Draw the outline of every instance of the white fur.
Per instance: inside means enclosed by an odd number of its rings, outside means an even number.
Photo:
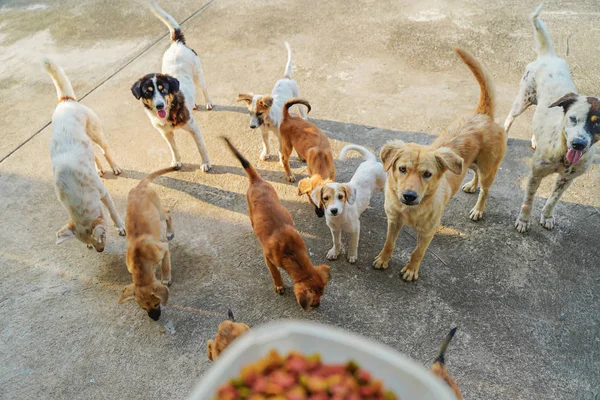
[[[342,251],[341,236],[342,231],[350,233],[350,243],[347,255],[350,263],[356,262],[360,232],[360,216],[369,205],[373,194],[376,190],[384,191],[387,178],[387,173],[383,170],[383,166],[371,152],[362,146],[354,145],[347,145],[342,149],[339,159],[344,159],[347,151],[352,150],[360,152],[366,160],[361,163],[350,181],[344,185],[350,188],[351,193],[346,200],[338,200],[338,194],[343,190],[340,183],[329,183],[325,185],[335,190],[334,197],[335,201],[328,205],[325,210],[326,222],[331,231],[333,240],[333,246],[326,255],[329,260],[336,259]],[[319,205],[320,199],[315,198],[315,194],[320,192],[320,186],[313,190],[312,194],[314,203]],[[338,209],[336,216],[332,214],[331,209]]]
[[[56,194],[70,215],[70,222],[57,232],[57,244],[75,237],[87,245],[103,251],[105,243],[106,227],[104,221],[92,228],[93,222],[100,218],[104,219],[104,210],[102,203],[107,207],[120,235],[125,235],[125,225],[116,210],[112,199],[99,175],[103,173],[99,160],[94,153],[91,140],[100,146],[115,174],[120,174],[121,170],[111,157],[106,140],[101,128],[99,119],[91,109],[75,101],[75,96],[71,85],[63,70],[51,60],[44,58],[44,66],[54,81],[60,102],[52,115],[52,135],[49,147],[53,170],[53,177]],[[67,96],[74,100],[64,99]]]

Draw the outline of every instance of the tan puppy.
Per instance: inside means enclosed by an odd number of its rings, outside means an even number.
[[[478,106],[473,114],[461,117],[452,124],[430,145],[426,146],[398,141],[388,143],[381,149],[381,158],[388,175],[385,196],[385,206],[388,222],[387,238],[383,249],[373,262],[373,266],[378,269],[386,269],[395,247],[396,240],[403,225],[408,224],[418,232],[417,246],[411,256],[409,263],[402,270],[402,278],[409,281],[418,279],[420,264],[425,252],[438,228],[446,205],[459,188],[469,166],[475,171],[474,179],[462,187],[465,192],[474,193],[479,182],[481,189],[477,203],[470,213],[470,218],[475,221],[482,218],[489,191],[506,149],[506,139],[504,129],[494,122],[493,113],[495,100],[493,84],[491,78],[483,66],[467,51],[460,49],[454,49],[469,68],[479,83],[481,92]]]
[[[310,177],[300,180],[298,187],[298,195],[307,194],[310,201],[313,205],[318,216],[322,217],[324,213],[322,208],[316,205],[312,200],[310,194],[314,188],[326,182],[335,180],[336,173],[333,155],[327,136],[314,124],[302,118],[290,115],[289,108],[296,104],[305,105],[309,113],[311,109],[310,105],[305,99],[293,98],[285,102],[283,109],[283,117],[280,129],[282,148],[282,162],[288,182],[294,182],[295,178],[289,166],[289,159],[293,149],[295,149],[299,157],[307,162],[307,166]]]
[[[236,339],[251,329],[246,324],[235,322],[233,314],[230,309],[228,312],[228,320],[222,321],[219,325],[217,334],[213,340],[209,340],[207,344],[207,350],[208,360],[215,361],[222,352]]]
[[[456,332],[457,328],[451,329],[441,345],[437,356],[432,365],[431,370],[433,373],[443,379],[450,387],[456,396],[457,400],[463,400],[462,394],[458,386],[453,378],[449,374],[447,368],[445,364],[445,353],[449,344],[451,340],[454,336]]]
[[[167,240],[171,240],[174,236],[171,213],[162,207],[158,196],[154,190],[148,186],[156,177],[175,170],[175,166],[169,168],[158,170],[148,175],[134,188],[129,192],[127,204],[126,231],[128,235],[128,245],[126,257],[127,270],[132,274],[133,282],[125,287],[119,300],[119,304],[129,300],[135,299],[139,306],[147,312],[149,317],[156,321],[160,318],[161,312],[160,305],[166,305],[169,295],[169,290],[165,285],[171,285],[171,264],[168,243],[161,240],[161,222],[166,220]],[[161,267],[161,282],[155,280],[155,272],[159,263]]]
[[[253,167],[238,151],[227,138],[223,138],[232,152],[240,162],[248,175],[250,183],[247,193],[248,212],[254,231],[262,245],[265,262],[270,271],[277,294],[284,295],[283,281],[278,267],[286,271],[293,281],[294,291],[297,301],[304,310],[319,306],[321,297],[324,293],[325,286],[330,278],[329,265],[321,265],[314,267],[309,258],[307,249],[298,231],[294,228],[294,224],[291,214],[280,202],[272,185],[262,179]]]

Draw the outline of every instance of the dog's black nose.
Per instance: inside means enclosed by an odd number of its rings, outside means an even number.
[[[157,321],[158,321],[161,315],[161,311],[160,307],[155,309],[151,309],[148,311],[148,315],[152,320]]]
[[[587,146],[587,142],[583,139],[576,139],[572,142],[571,146],[574,150],[578,150],[579,151],[584,150]]]
[[[250,128],[253,129],[255,129],[257,126],[253,124],[250,124]]]
[[[334,208],[330,209],[331,214],[333,215],[337,215],[338,211],[338,209],[337,208]]]
[[[416,200],[418,196],[416,192],[414,191],[406,191],[403,193],[403,197],[407,203],[411,203],[415,201]]]
[[[159,104],[161,103],[157,104],[156,105],[156,109],[159,110],[163,110],[164,108],[164,104]]]

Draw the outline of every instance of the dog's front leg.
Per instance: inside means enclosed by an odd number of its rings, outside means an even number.
[[[94,155],[95,158],[96,170],[99,176],[102,177],[104,176],[105,172],[102,166],[101,161],[97,155]]]
[[[161,267],[161,280],[164,285],[170,286],[172,283],[171,268],[170,251],[168,247],[169,246],[165,244],[166,249],[163,256]]]
[[[385,244],[382,250],[379,254],[374,260],[372,264],[374,268],[379,269],[387,269],[389,265],[388,264],[391,257],[395,248],[395,243],[403,225],[403,221],[399,215],[387,214],[388,226],[386,240]]]
[[[181,157],[178,150],[174,137],[174,130],[167,130],[157,127],[157,128],[167,143],[170,149],[172,156],[172,160],[170,166],[175,168],[176,170],[180,170],[182,167]]]
[[[402,279],[409,281],[418,280],[420,264],[429,245],[432,240],[435,233],[435,229],[433,232],[423,233],[418,233],[417,241],[417,245],[415,249],[411,255],[409,262],[401,271],[402,275]]]
[[[348,252],[347,256],[349,263],[355,263],[357,260],[357,255],[360,233],[360,227],[358,227],[358,228],[355,232],[351,232],[350,235],[350,239]]]
[[[264,256],[265,262],[270,271],[272,277],[275,290],[277,294],[284,295],[285,290],[282,278],[280,272],[276,266],[269,260],[266,254]]]
[[[261,130],[261,134],[263,146],[263,149],[260,155],[260,159],[264,161],[268,159],[269,153],[269,131],[264,124],[260,126]]]
[[[341,235],[341,230],[337,229],[331,229],[332,238],[333,242],[333,247],[328,251],[327,255],[327,259],[332,260],[333,260],[337,259],[339,255],[342,250]]]
[[[194,119],[191,119],[188,123],[188,130],[192,135],[196,143],[197,147],[202,159],[202,163],[200,167],[203,172],[208,172],[212,167],[209,157],[200,128]]]
[[[125,236],[126,232],[125,229],[125,225],[123,221],[117,211],[111,196],[108,192],[102,197],[102,201],[108,210],[112,220],[113,220],[120,236]]]
[[[572,184],[573,180],[569,175],[569,177],[559,176],[557,178],[551,195],[548,199],[543,208],[540,223],[543,227],[549,230],[554,229],[555,224],[555,220],[553,215],[553,211],[558,201],[562,195],[568,188]]]
[[[531,210],[534,197],[537,190],[541,182],[542,178],[536,175],[534,170],[529,177],[527,185],[526,193],[522,204],[520,213],[515,223],[515,228],[521,233],[529,231],[530,227],[530,222]]]

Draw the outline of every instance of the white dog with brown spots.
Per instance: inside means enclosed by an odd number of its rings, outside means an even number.
[[[57,232],[57,245],[75,237],[89,247],[93,247],[99,252],[103,252],[106,241],[105,204],[120,236],[125,235],[125,226],[106,187],[100,177],[104,172],[99,159],[94,153],[92,141],[100,147],[115,175],[121,174],[121,170],[110,154],[107,141],[102,131],[99,118],[91,109],[77,102],[72,86],[62,68],[46,57],[43,61],[45,69],[54,81],[59,102],[52,116],[52,135],[50,143],[50,152],[53,170],[53,177],[56,194],[70,215],[70,221]]]
[[[538,59],[527,66],[521,81],[520,88],[504,126],[507,133],[516,117],[523,113],[531,105],[535,103],[536,107],[533,119],[533,135],[531,139],[532,146],[535,150],[531,163],[531,171],[520,213],[515,223],[516,230],[523,233],[529,230],[533,199],[543,178],[554,173],[558,174],[552,193],[543,208],[540,223],[545,229],[552,230],[555,225],[553,211],[560,197],[577,177],[585,173],[593,162],[594,154],[593,145],[600,140],[600,102],[598,98],[578,95],[571,77],[569,67],[566,61],[556,56],[548,31],[539,17],[542,3],[531,16],[537,45]]]
[[[381,162],[377,161],[377,157],[364,147],[356,145],[347,145],[342,150],[339,157],[340,161],[344,159],[348,151],[355,150],[362,154],[364,161],[360,164],[349,183],[339,183],[331,182],[315,188],[311,194],[314,204],[318,204],[325,212],[326,222],[331,231],[333,242],[333,246],[326,255],[329,260],[337,259],[342,250],[341,235],[342,231],[350,233],[350,243],[347,255],[349,263],[355,263],[357,259],[358,247],[360,232],[360,216],[369,205],[373,194],[376,190],[384,192],[387,175]]]

